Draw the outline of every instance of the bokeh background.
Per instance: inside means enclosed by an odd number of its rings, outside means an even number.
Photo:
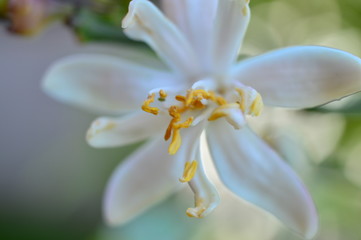
[[[212,215],[202,220],[186,218],[184,211],[194,201],[188,188],[175,194],[126,225],[115,228],[105,226],[101,213],[102,194],[108,178],[115,167],[139,145],[110,149],[93,149],[85,144],[85,132],[96,115],[57,102],[45,95],[40,88],[42,76],[50,64],[61,57],[81,52],[105,52],[119,44],[140,47],[144,46],[126,39],[121,31],[120,22],[127,9],[128,0],[58,1],[33,0],[13,1],[11,10],[7,0],[0,0],[0,194],[0,239],[75,240],[204,240],[232,239],[255,240],[297,240],[301,239],[284,227],[270,215],[237,198],[220,186],[222,194],[222,202]],[[341,101],[318,108],[299,111],[287,111],[280,109],[266,109],[264,115],[252,123],[258,132],[291,164],[304,180],[311,192],[320,214],[320,231],[315,240],[361,240],[361,95],[357,94]],[[343,49],[361,58],[361,1],[357,0],[255,0],[251,1],[252,17],[241,54],[242,57],[252,56],[272,49],[293,45],[321,45]],[[19,15],[17,9],[23,5],[32,11],[27,15]],[[217,176],[210,171],[217,181]]]

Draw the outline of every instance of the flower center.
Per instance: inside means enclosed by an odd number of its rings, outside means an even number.
[[[257,116],[261,113],[263,106],[262,98],[257,91],[250,87],[238,84],[240,85],[224,92],[226,93],[221,95],[213,91],[209,91],[204,89],[188,89],[185,95],[174,95],[175,104],[165,108],[171,118],[168,126],[165,132],[164,138],[167,142],[171,137],[171,142],[168,148],[168,152],[172,155],[176,153],[180,147],[182,142],[180,131],[181,129],[196,125],[203,120],[214,121],[218,119],[223,118],[236,129],[241,128],[246,122],[245,115]],[[143,102],[142,109],[144,111],[156,115],[160,112],[162,107],[154,107],[157,96],[158,103],[165,102],[168,96],[167,92],[163,88],[158,92],[154,92],[149,94],[147,99]]]

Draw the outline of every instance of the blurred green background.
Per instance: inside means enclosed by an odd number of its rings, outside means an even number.
[[[99,150],[87,146],[84,137],[89,124],[97,116],[54,101],[45,95],[40,88],[40,80],[49,65],[61,57],[81,52],[103,52],[107,45],[125,44],[145,48],[143,44],[132,42],[121,33],[120,22],[127,9],[128,0],[66,1],[52,1],[52,5],[46,5],[44,18],[47,24],[30,37],[23,32],[14,30],[14,14],[10,17],[7,12],[6,1],[0,0],[1,29],[0,34],[0,107],[1,111],[0,138],[0,239],[17,239],[121,240],[216,240],[220,239],[265,240],[301,240],[268,214],[235,197],[222,187],[222,202],[212,215],[202,220],[186,218],[184,211],[194,199],[188,189],[176,194],[124,226],[112,229],[104,225],[101,214],[101,204],[104,187],[113,169],[138,146],[137,145],[122,148]],[[267,110],[254,126],[259,132],[298,172],[309,188],[317,206],[320,216],[320,230],[316,240],[361,240],[361,234],[361,95],[357,94],[341,101],[318,108],[301,111],[287,111],[280,109]],[[361,57],[361,1],[357,0],[255,0],[251,1],[252,17],[242,51],[245,56],[252,56],[272,49],[293,45],[322,45],[342,49]]]

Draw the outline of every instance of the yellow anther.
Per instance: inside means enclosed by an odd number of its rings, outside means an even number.
[[[252,103],[249,110],[249,114],[251,114],[253,116],[259,116],[261,112],[263,109],[263,103],[261,95],[257,93],[256,97]]]
[[[158,100],[161,101],[165,101],[167,96],[167,94],[164,90],[160,90],[159,92],[159,96]]]
[[[201,100],[198,100],[194,101],[194,102],[191,108],[192,109],[202,109],[206,107],[207,106],[203,104]]]
[[[178,124],[174,124],[178,121],[176,121],[173,119],[167,129],[165,136],[164,135],[165,140],[169,139],[171,135],[171,131],[173,130],[173,136],[170,145],[168,149],[169,154],[174,155],[178,150],[181,145],[182,139],[181,141],[180,130],[182,128],[187,128],[191,125],[193,121],[193,117],[189,117],[185,122]]]
[[[196,172],[198,164],[198,162],[194,160],[195,161],[189,162],[191,161],[187,161],[185,164],[184,170],[182,178],[179,179],[179,181],[183,183],[188,182],[193,178]]]
[[[172,133],[173,127],[176,122],[174,119],[172,119],[168,126],[164,136],[165,141],[166,141],[170,138]]]
[[[186,101],[186,97],[180,95],[176,95],[175,99],[178,101],[185,103]]]
[[[210,117],[209,116],[208,121],[213,121],[223,117],[225,117],[228,115],[224,112],[220,111],[214,111]]]
[[[215,98],[217,104],[219,105],[223,105],[227,104],[227,101],[223,98],[219,96],[217,98],[216,96],[216,100]]]
[[[168,110],[170,116],[174,118],[180,119],[180,112],[178,107],[174,105],[172,106],[171,106]]]
[[[171,136],[173,128],[174,130],[174,126],[179,120],[180,122],[181,116],[179,110],[177,106],[171,106],[168,110],[170,116],[173,118],[169,124],[165,134],[164,139],[167,141]]]
[[[203,208],[200,209],[195,213],[190,210],[192,210],[190,207],[188,210],[187,208],[186,214],[188,217],[195,218],[203,218],[202,213],[203,215],[203,212],[207,209]]]
[[[189,217],[200,218],[204,217],[203,214],[205,212],[206,208],[204,205],[204,199],[202,198],[197,198],[195,203],[195,207],[193,208],[188,208],[186,211],[186,215]]]
[[[163,90],[160,90],[159,92],[159,96],[162,98],[166,98],[167,97],[167,93]]]
[[[188,106],[193,105],[191,104],[195,102],[193,101],[199,101],[205,99],[209,100],[212,94],[211,93],[206,91],[202,89],[197,89],[195,90],[188,90],[186,98],[185,105]]]
[[[234,108],[236,109],[239,108],[239,104],[237,103],[231,103],[229,104],[225,104],[220,106],[213,111],[211,115],[208,119],[209,121],[213,121],[219,119],[219,118],[228,116],[228,113],[223,110]]]
[[[180,147],[182,142],[179,129],[174,129],[173,131],[173,135],[172,140],[168,148],[168,151],[170,155],[174,155],[178,150]]]
[[[191,103],[193,99],[194,93],[194,91],[192,90],[188,90],[185,103],[185,106],[189,106]]]
[[[173,127],[176,121],[173,119],[172,119],[168,126],[164,136],[165,141],[166,141],[170,138],[172,133]]]
[[[191,125],[193,121],[193,117],[189,117],[185,122],[179,124],[175,124],[172,126],[176,129],[184,128],[188,128],[190,125],[191,127]]]
[[[159,113],[159,109],[155,107],[150,107],[150,105],[153,101],[154,103],[155,93],[149,95],[148,96],[147,100],[144,101],[142,107],[141,107],[143,111],[156,115]]]

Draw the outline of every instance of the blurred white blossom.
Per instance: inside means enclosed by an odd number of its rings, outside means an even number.
[[[250,19],[250,11],[247,0],[213,0],[163,1],[164,14],[148,0],[134,0],[130,3],[128,15],[122,20],[126,35],[135,40],[144,41],[154,50],[163,61],[144,55],[142,62],[135,62],[129,59],[103,55],[79,55],[66,58],[54,64],[45,77],[44,90],[56,99],[89,109],[117,115],[127,113],[120,117],[102,117],[94,121],[87,134],[88,143],[95,147],[116,147],[151,138],[152,140],[132,155],[115,170],[105,194],[104,209],[106,219],[111,224],[125,223],[179,188],[186,181],[195,195],[195,207],[187,209],[187,215],[193,217],[204,217],[218,205],[219,199],[217,190],[204,172],[199,145],[200,134],[205,130],[209,148],[217,170],[224,185],[240,197],[270,212],[292,229],[310,239],[317,232],[317,214],[310,196],[297,176],[275,152],[247,127],[247,117],[260,115],[264,104],[289,108],[303,108],[317,106],[361,90],[361,60],[348,53],[334,49],[312,46],[289,47],[237,62],[237,55]]]

